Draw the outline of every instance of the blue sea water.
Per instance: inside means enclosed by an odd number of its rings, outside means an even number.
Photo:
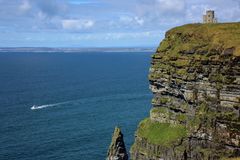
[[[134,133],[140,120],[147,116],[150,108],[150,102],[152,95],[148,88],[148,79],[147,77],[150,64],[150,53],[109,53],[103,52],[101,53],[0,53],[0,159],[3,160],[97,160],[104,160],[109,146],[114,128],[117,125],[122,128],[127,149],[129,149],[134,139]],[[32,105],[35,105],[39,109],[31,110]]]

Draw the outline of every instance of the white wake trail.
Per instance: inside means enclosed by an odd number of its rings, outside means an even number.
[[[51,104],[39,105],[34,105],[31,107],[29,108],[32,110],[38,110],[50,107],[54,107],[56,106],[69,104],[73,104],[77,103],[77,104],[94,103],[92,102],[97,103],[103,101],[119,100],[123,100],[125,99],[129,100],[133,99],[140,98],[143,96],[152,96],[149,94],[138,94],[134,95],[130,94],[117,94],[119,95],[111,96],[106,96],[94,97],[88,98],[90,97],[85,98],[72,100],[63,102],[55,103]]]
[[[38,105],[40,106],[36,105],[33,105],[31,108],[31,110],[37,110],[49,107],[52,107],[57,106],[63,104],[70,103],[68,102],[65,102],[61,103],[50,104],[42,105]]]

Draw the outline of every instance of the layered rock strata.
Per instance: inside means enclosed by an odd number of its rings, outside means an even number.
[[[152,102],[153,107],[150,112],[150,117],[140,122],[135,137],[135,142],[131,149],[131,159],[136,160],[211,160],[217,160],[226,157],[236,157],[240,156],[240,23],[228,23],[224,24],[193,24],[177,27],[167,32],[164,39],[161,43],[156,52],[152,57],[152,62],[149,75],[150,87],[154,95]]]
[[[116,127],[113,134],[112,139],[112,141],[109,147],[108,153],[107,156],[107,160],[127,160],[128,158],[127,150],[126,150],[124,142],[123,135],[121,132],[120,128]]]

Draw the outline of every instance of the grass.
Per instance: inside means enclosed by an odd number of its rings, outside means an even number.
[[[166,97],[161,97],[159,98],[154,98],[152,99],[152,103],[156,103],[165,104],[169,102],[170,102],[171,99],[170,99]]]
[[[162,97],[159,99],[161,104],[167,104],[165,103],[169,102],[169,98],[163,97]]]
[[[236,23],[229,23],[207,24],[189,24],[174,28],[167,32],[165,40],[161,44],[159,49],[158,47],[158,51],[166,51],[167,49],[171,51],[171,53],[180,53],[184,51],[194,50],[194,53],[199,53],[205,50],[209,54],[214,54],[214,52],[219,53],[228,48],[234,47],[235,49],[233,53],[234,56],[240,56],[240,22]]]
[[[176,72],[178,75],[183,76],[188,74],[186,69],[178,69]]]
[[[185,67],[189,65],[189,60],[180,59],[182,60],[180,60],[179,58],[179,60],[172,62],[171,62],[174,66],[179,67]]]
[[[176,119],[181,122],[185,122],[187,120],[187,116],[184,114],[181,114],[177,115]]]
[[[169,108],[163,107],[156,107],[151,110],[152,113],[161,114],[169,114],[168,109]]]
[[[150,143],[165,146],[170,147],[171,145],[187,135],[186,128],[182,125],[174,125],[167,123],[152,122],[149,118],[145,118],[139,125],[139,127],[137,133],[140,137],[143,137],[147,139]]]

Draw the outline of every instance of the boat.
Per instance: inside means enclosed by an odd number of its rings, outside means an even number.
[[[34,104],[31,108],[31,110],[37,109],[37,106],[35,105]]]

